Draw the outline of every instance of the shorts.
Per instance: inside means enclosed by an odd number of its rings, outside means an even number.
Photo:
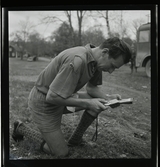
[[[64,106],[57,106],[47,102],[46,99],[46,95],[42,93],[34,86],[30,93],[28,100],[28,106],[30,111],[32,115],[32,118],[35,123],[40,131],[44,133],[53,132],[60,129],[61,123],[62,115],[66,109],[66,107]]]

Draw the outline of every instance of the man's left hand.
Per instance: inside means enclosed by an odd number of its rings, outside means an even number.
[[[108,95],[109,98],[120,100],[122,99],[121,96],[122,95],[116,94],[111,94],[113,95]]]

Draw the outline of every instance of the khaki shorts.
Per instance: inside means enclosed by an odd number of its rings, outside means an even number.
[[[66,107],[64,106],[57,106],[47,102],[46,99],[46,95],[42,93],[35,87],[34,86],[30,93],[28,101],[28,105],[30,112],[31,112],[33,121],[35,122],[39,130],[44,133],[47,132],[53,132],[59,129],[60,129],[61,123],[62,114],[68,111]]]

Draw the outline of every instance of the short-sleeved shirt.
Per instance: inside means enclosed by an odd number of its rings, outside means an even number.
[[[94,47],[94,46],[90,44],[89,44],[85,46],[80,46],[72,48],[65,50],[55,57],[48,65],[40,74],[35,84],[35,85],[39,91],[45,94],[47,94],[48,90],[50,89],[50,90],[63,98],[67,98],[71,96],[71,95],[79,90],[88,82],[89,82],[93,85],[101,85],[102,83],[102,72],[98,71],[96,67],[96,62],[93,56],[92,50],[90,49]]]

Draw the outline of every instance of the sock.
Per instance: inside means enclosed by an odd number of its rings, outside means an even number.
[[[37,144],[41,144],[43,140],[42,136],[41,136],[40,132],[36,131],[25,125],[19,121],[16,121],[14,124],[14,129],[12,137],[15,139],[13,140],[19,141],[23,139],[23,135],[24,136],[33,141],[39,143]]]
[[[91,124],[91,123],[97,118],[93,116],[88,113],[87,110],[85,110],[78,125],[73,133],[70,138],[68,142],[69,145],[76,145],[81,144],[79,143],[83,140],[82,139],[84,133]]]

